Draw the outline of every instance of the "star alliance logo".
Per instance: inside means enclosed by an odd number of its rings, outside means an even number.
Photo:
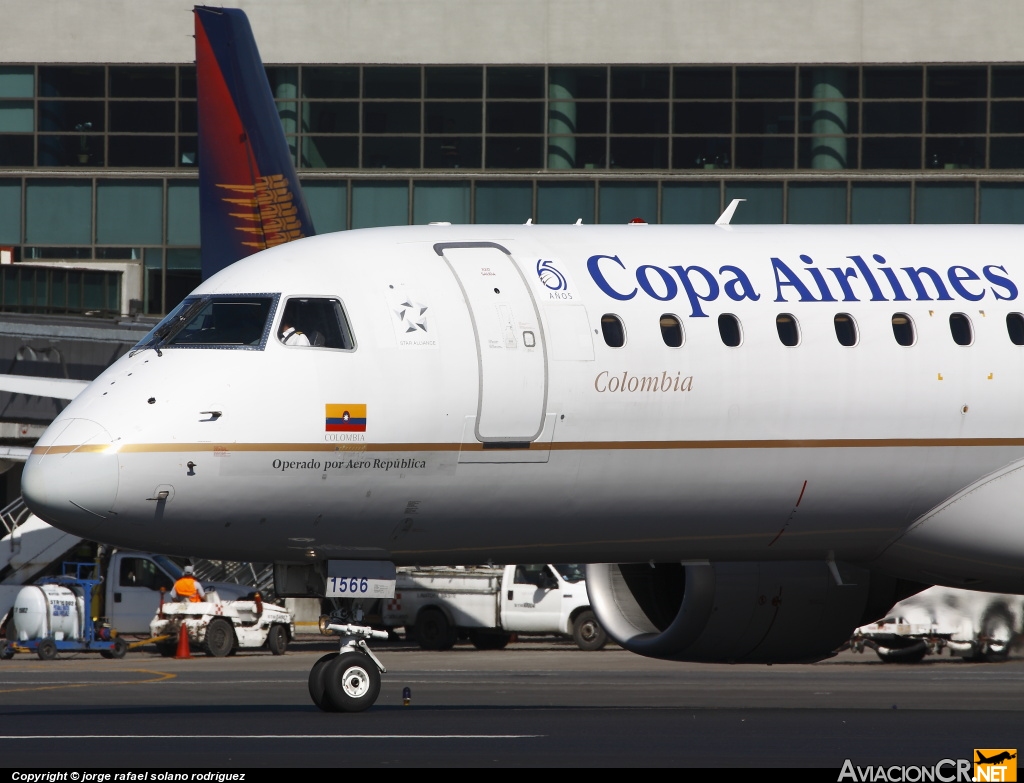
[[[419,331],[428,332],[428,325],[427,306],[416,302],[411,297],[403,300],[399,306],[399,308],[394,311],[396,316],[402,324],[402,328],[405,333],[414,333]]]
[[[433,316],[435,311],[423,300],[430,297],[421,297],[417,290],[395,290],[390,287],[387,295],[388,308],[393,314],[392,324],[397,345],[402,349],[436,349],[438,345],[439,327]]]

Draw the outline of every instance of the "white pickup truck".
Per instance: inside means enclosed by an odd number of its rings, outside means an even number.
[[[523,565],[398,569],[395,597],[386,601],[382,613],[383,625],[389,628],[405,627],[407,634],[414,637],[423,649],[442,650],[451,648],[460,637],[467,636],[477,649],[503,649],[513,633],[568,635],[582,650],[599,650],[606,644],[607,636],[590,608],[582,564],[532,564]]]

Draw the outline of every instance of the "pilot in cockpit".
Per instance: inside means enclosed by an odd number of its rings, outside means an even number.
[[[292,346],[310,346],[310,341],[304,333],[298,330],[290,323],[290,319],[286,317],[282,319],[280,331],[279,332],[279,338],[285,345]]]

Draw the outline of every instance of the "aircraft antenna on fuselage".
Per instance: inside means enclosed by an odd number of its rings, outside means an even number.
[[[724,211],[720,217],[716,220],[715,225],[730,225],[733,216],[741,202],[746,201],[746,199],[733,199]]]

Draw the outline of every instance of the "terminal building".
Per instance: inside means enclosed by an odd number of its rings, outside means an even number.
[[[747,198],[734,222],[791,223],[1021,222],[1024,210],[1024,6],[1014,0],[833,0],[827,4],[806,0],[650,0],[637,4],[598,0],[236,0],[249,15],[318,232],[440,220],[455,222],[619,223],[638,217],[660,223],[706,223],[714,220],[732,197]],[[192,3],[181,0],[84,0],[70,4],[9,0],[4,5],[5,44],[0,50],[0,262],[0,301],[5,312],[160,316],[199,282],[196,114]]]

